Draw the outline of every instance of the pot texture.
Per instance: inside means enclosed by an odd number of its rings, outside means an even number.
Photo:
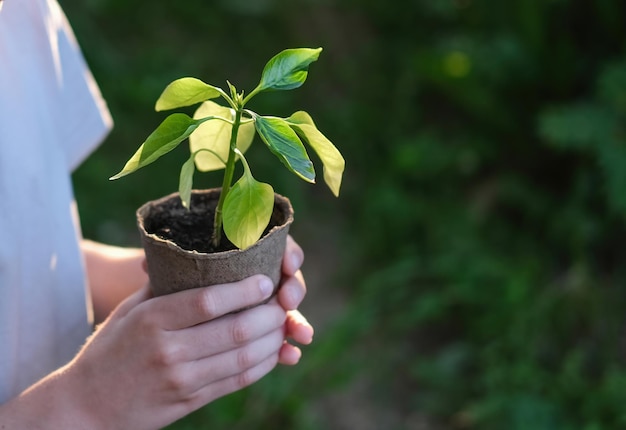
[[[274,210],[269,228],[259,241],[245,250],[234,249],[222,251],[199,252],[192,249],[185,249],[171,239],[164,239],[159,232],[169,231],[166,220],[184,217],[193,213],[204,222],[205,228],[197,232],[198,237],[202,234],[208,237],[211,233],[213,214],[219,197],[220,189],[214,189],[193,191],[190,212],[182,206],[178,193],[174,193],[157,200],[148,202],[137,210],[137,222],[145,252],[152,291],[155,296],[167,294],[188,289],[238,281],[256,274],[263,274],[269,276],[277,289],[281,276],[281,266],[289,228],[293,220],[293,209],[288,199],[275,193]]]

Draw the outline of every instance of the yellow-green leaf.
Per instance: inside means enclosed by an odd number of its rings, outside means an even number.
[[[225,234],[232,243],[240,249],[246,249],[258,241],[269,223],[273,209],[274,201],[274,194],[273,189],[270,185],[256,181],[247,171],[231,188],[224,202],[223,213],[223,226]]]
[[[318,130],[309,114],[303,111],[298,111],[286,119],[289,124],[306,143],[311,146],[322,162],[323,166],[324,180],[335,196],[339,195],[343,174],[345,167],[345,161],[343,157],[336,147]]]
[[[218,88],[205,83],[197,78],[185,77],[176,80],[170,83],[165,89],[157,101],[154,109],[158,111],[173,109],[193,105],[220,96],[221,94]]]
[[[112,180],[125,176],[153,162],[163,155],[172,150],[192,133],[202,121],[192,119],[188,115],[181,113],[176,113],[167,117],[148,137],[135,153],[128,161],[119,173],[110,178]]]
[[[192,153],[203,149],[207,149],[216,153],[224,160],[228,159],[228,154],[232,129],[232,125],[224,121],[217,119],[213,119],[208,121],[203,122],[190,137],[190,148]],[[211,101],[206,101],[195,111],[194,118],[199,119],[214,116],[224,118],[233,122],[236,113],[231,109],[220,105]],[[197,154],[195,159],[197,170],[204,172],[222,169],[225,167],[221,160],[209,152],[203,151]],[[241,124],[238,131],[237,143],[237,147],[243,154],[249,148],[253,140],[255,132],[254,124],[251,121],[246,123]]]
[[[181,200],[183,206],[188,209],[190,208],[191,193],[193,184],[194,164],[194,156],[192,153],[189,158],[183,165],[181,169],[179,183],[179,193]]]

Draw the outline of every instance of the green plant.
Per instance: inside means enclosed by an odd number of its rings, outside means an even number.
[[[221,241],[222,227],[228,239],[241,250],[249,247],[259,239],[270,221],[274,202],[274,191],[271,185],[256,181],[243,154],[251,144],[256,131],[268,147],[291,172],[307,182],[315,183],[315,170],[302,141],[313,149],[323,163],[325,181],[333,193],[338,197],[345,163],[338,149],[319,131],[308,113],[299,110],[287,118],[260,115],[244,107],[252,98],[263,91],[288,90],[300,87],[306,79],[309,65],[317,59],[322,49],[301,48],[284,50],[269,60],[263,71],[259,84],[247,96],[228,81],[230,95],[220,88],[191,77],[177,79],[169,84],[156,102],[156,111],[175,109],[202,103],[196,111],[193,118],[183,113],[171,113],[147,138],[119,173],[109,179],[113,180],[127,175],[153,162],[189,138],[191,155],[181,168],[179,186],[179,191],[183,207],[190,208],[193,173],[197,170],[205,172],[224,168],[222,187],[213,223],[212,246],[217,248]],[[237,158],[242,160],[243,174],[236,184],[232,183]],[[210,100],[221,96],[229,106],[222,106]]]

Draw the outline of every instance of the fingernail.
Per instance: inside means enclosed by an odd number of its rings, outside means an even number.
[[[270,279],[266,277],[262,277],[259,282],[259,287],[262,293],[264,298],[268,297],[272,294],[274,287],[273,283]]]

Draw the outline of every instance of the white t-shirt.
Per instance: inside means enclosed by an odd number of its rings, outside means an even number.
[[[2,0],[0,12],[0,404],[9,399],[40,378],[69,361],[77,351],[91,331],[91,306],[87,292],[82,259],[78,245],[80,236],[70,176],[71,172],[101,141],[110,129],[112,121],[93,78],[88,70],[68,23],[56,0]]]

